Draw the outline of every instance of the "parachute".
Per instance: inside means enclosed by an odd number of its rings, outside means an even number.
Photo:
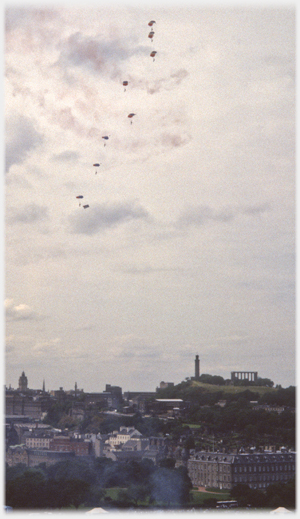
[[[107,140],[109,139],[109,136],[103,136],[102,139]],[[106,144],[104,141],[104,146],[106,146]]]
[[[151,20],[148,24],[148,26],[152,27],[154,23],[157,23],[153,20]]]
[[[128,81],[123,81],[123,85],[124,87],[128,86]],[[124,91],[126,91],[126,88],[124,88]]]
[[[153,57],[153,61],[155,61],[155,56],[157,52],[158,51],[152,51],[150,54],[151,57]]]
[[[133,116],[137,114],[134,113],[130,113],[128,116],[128,118],[132,119]],[[132,125],[132,120],[131,123]]]
[[[89,205],[84,205],[83,208],[85,209],[89,207]]]
[[[75,199],[81,199],[85,198],[81,195],[79,195],[75,197],[77,198]],[[81,205],[81,203],[79,203],[79,208]]]
[[[152,41],[153,41],[153,37],[155,33],[153,32],[155,31],[151,31],[148,35],[148,36],[151,40]]]
[[[93,164],[94,167],[98,167],[101,165],[98,163]],[[97,170],[96,169],[95,174],[97,174]]]

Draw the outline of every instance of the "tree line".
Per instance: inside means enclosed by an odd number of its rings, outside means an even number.
[[[57,509],[87,507],[107,507],[118,508],[135,507],[142,502],[146,508],[161,506],[167,508],[186,505],[189,501],[189,496],[192,485],[185,467],[175,468],[175,460],[163,459],[157,467],[151,460],[120,462],[105,458],[97,458],[91,463],[81,459],[61,461],[48,467],[42,464],[35,468],[29,468],[22,464],[12,467],[6,467],[6,504],[17,510],[40,509]],[[106,490],[111,488],[118,488],[115,499],[109,496]]]

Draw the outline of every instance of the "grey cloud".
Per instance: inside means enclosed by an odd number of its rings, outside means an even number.
[[[188,74],[188,72],[184,69],[179,69],[179,70],[170,75],[170,77],[157,80],[155,82],[151,82],[147,81],[147,92],[150,94],[154,94],[158,92],[163,89],[168,91],[172,90],[175,86],[179,85]]]
[[[207,206],[199,206],[188,209],[179,217],[177,223],[178,226],[198,225],[202,225],[210,221],[217,221],[226,222],[233,219],[234,215],[230,209],[224,210],[218,212]]]
[[[36,30],[37,24],[41,24],[46,21],[55,19],[58,15],[53,8],[42,8],[38,9],[26,6],[26,8],[22,7],[10,7],[6,9],[5,14],[5,27],[6,31],[11,31],[21,26],[23,27],[28,25],[31,30]]]
[[[104,70],[106,66],[112,59],[116,61],[122,61],[129,58],[132,55],[141,51],[140,47],[134,48],[125,47],[124,40],[116,39],[112,41],[101,41],[97,40],[97,37],[86,37],[77,31],[66,40],[60,43],[59,47],[61,52],[58,63],[65,66],[69,64],[74,66],[78,66],[92,70],[95,72],[99,72]]]
[[[51,159],[51,161],[77,161],[79,157],[79,154],[76,152],[67,150],[63,152],[58,154],[53,155],[53,156]]]
[[[33,203],[18,209],[14,207],[11,211],[11,214],[7,216],[7,221],[12,224],[19,223],[29,224],[41,221],[43,221],[48,218],[47,210],[46,208]]]
[[[6,124],[6,134],[7,138],[6,147],[6,171],[7,173],[13,164],[19,164],[23,162],[30,150],[42,143],[42,135],[37,132],[32,121],[28,118],[21,115],[10,117]]]
[[[98,233],[99,231],[107,229],[129,221],[148,218],[148,213],[142,206],[134,202],[129,203],[117,203],[109,205],[101,204],[103,205],[97,204],[83,211],[79,211],[76,215],[70,216],[69,220],[70,224],[70,232],[78,234],[83,234],[92,235]]]
[[[184,137],[179,134],[164,134],[160,137],[160,141],[163,146],[168,147],[179,147],[183,146],[189,142],[190,141],[190,137],[186,135]]]
[[[181,83],[181,81],[187,77],[188,73],[185,69],[181,69],[176,72],[172,74],[171,73],[171,78],[174,79],[175,83],[177,84]]]
[[[256,204],[252,206],[245,207],[242,212],[245,214],[254,215],[263,213],[269,210],[270,210],[270,208],[269,204],[265,203],[261,204]]]
[[[265,203],[263,204],[256,204],[252,206],[232,208],[228,207],[218,211],[206,206],[199,206],[191,207],[181,214],[177,221],[176,225],[179,227],[183,227],[191,225],[201,226],[209,222],[218,222],[225,223],[231,221],[240,215],[247,215],[252,216],[262,214],[270,209],[269,204]]]
[[[127,266],[120,266],[115,269],[118,271],[120,271],[126,274],[138,275],[142,275],[156,273],[181,272],[182,274],[185,270],[185,269],[178,267],[154,267],[150,265],[140,266],[131,265]]]

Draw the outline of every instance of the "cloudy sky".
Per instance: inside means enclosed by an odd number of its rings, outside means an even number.
[[[100,3],[62,7],[25,4],[9,4],[5,13],[5,135],[6,145],[5,238],[6,384],[15,388],[24,369],[30,388],[41,388],[45,378],[46,389],[73,389],[75,382],[86,391],[103,391],[106,384],[119,385],[125,391],[154,391],[162,380],[177,383],[193,375],[195,354],[200,357],[200,371],[229,378],[232,370],[256,371],[284,387],[295,384],[295,231],[295,15],[294,8],[267,4],[262,8],[217,4],[209,9],[196,4],[148,8]],[[149,37],[149,20],[155,20],[153,42]],[[155,61],[149,54],[157,50]],[[81,207],[77,195],[84,196]],[[124,92],[123,81],[130,83]]]

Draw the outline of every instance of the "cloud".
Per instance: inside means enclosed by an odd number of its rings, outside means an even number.
[[[240,215],[244,215],[253,216],[262,214],[271,209],[268,203],[263,203],[261,204],[256,204],[243,207],[229,207],[218,210],[212,209],[211,207],[202,205],[189,208],[181,214],[176,223],[176,226],[181,227],[186,227],[191,225],[200,226],[212,222],[218,222],[225,223],[233,220]]]
[[[69,216],[70,228],[71,233],[92,235],[96,233],[121,224],[125,222],[142,219],[148,219],[148,212],[140,205],[135,202],[126,202],[128,203],[102,204],[103,205],[98,204],[85,210],[84,212],[80,211],[76,215]]]
[[[34,123],[29,118],[21,115],[13,115],[6,123],[6,171],[7,173],[13,164],[19,164],[24,161],[30,151],[42,143],[42,135],[35,130]]]
[[[6,299],[5,301],[5,305],[6,317],[8,321],[16,321],[36,319],[38,317],[37,315],[32,309],[29,305],[22,303],[18,305],[15,305],[13,299]]]
[[[85,36],[79,32],[76,32],[60,43],[59,47],[61,52],[57,64],[63,67],[69,66],[80,67],[88,70],[97,74],[107,72],[112,63],[114,74],[116,74],[116,63],[123,61],[135,54],[143,51],[143,47],[127,47],[123,40],[114,39],[110,41],[104,40],[99,41],[96,37]]]
[[[22,207],[18,209],[16,208],[11,209],[11,214],[7,218],[8,223],[14,224],[19,223],[29,224],[34,223],[48,219],[47,209],[46,208],[33,203]]]
[[[160,142],[164,147],[168,147],[173,148],[184,146],[186,144],[190,141],[190,137],[187,136],[183,137],[181,135],[177,134],[168,134],[164,133],[166,134],[162,134],[160,138]]]
[[[154,81],[145,81],[147,88],[147,93],[151,94],[151,95],[159,92],[162,90],[171,91],[177,86],[188,76],[188,72],[184,69],[179,69],[179,70],[170,75],[170,77],[166,78],[161,78]]]
[[[49,160],[54,161],[60,161],[64,162],[71,161],[77,161],[79,157],[79,155],[77,152],[71,151],[65,150],[67,151],[62,152],[58,154],[54,154],[52,158]]]

